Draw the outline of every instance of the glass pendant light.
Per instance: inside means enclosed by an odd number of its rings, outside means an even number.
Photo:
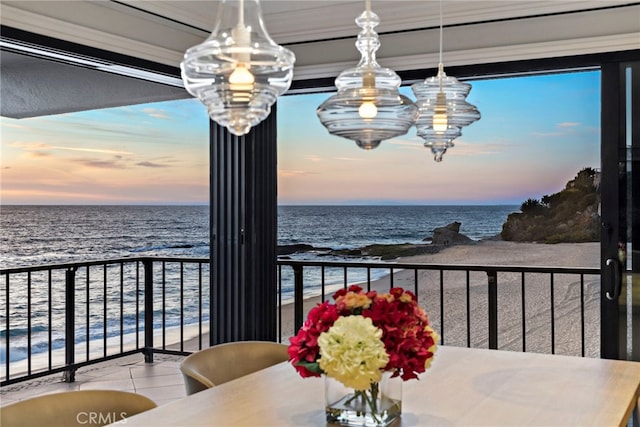
[[[438,75],[428,78],[423,82],[412,85],[412,89],[416,97],[419,113],[416,123],[417,134],[425,141],[425,146],[431,149],[434,154],[434,160],[438,162],[442,161],[442,157],[448,148],[453,147],[453,140],[462,134],[461,129],[475,121],[480,119],[480,114],[475,106],[465,100],[472,85],[458,81],[455,77],[447,76],[444,71],[442,56],[443,44],[443,23],[442,0],[440,0],[440,42]]]
[[[216,23],[212,34],[202,43],[188,49],[181,64],[182,77],[186,90],[201,101],[207,107],[209,115],[213,121],[228,128],[230,132],[238,136],[248,133],[252,127],[259,123],[267,117],[278,96],[285,92],[291,85],[295,55],[289,50],[276,44],[267,33],[263,22],[259,0],[222,0],[219,6]]]
[[[447,149],[454,146],[453,140],[462,134],[458,127],[449,127],[449,125],[445,131],[439,131],[430,126],[429,128],[423,127],[418,131],[418,135],[425,141],[424,146],[430,149],[434,156],[434,160],[440,163],[443,159],[443,155],[446,153]]]
[[[374,149],[384,140],[406,134],[415,121],[417,114],[417,107],[410,99],[400,94],[398,90],[402,80],[395,72],[378,64],[374,55],[380,46],[380,41],[374,29],[380,22],[378,16],[371,11],[370,0],[366,0],[366,10],[354,21],[362,29],[358,35],[356,46],[362,58],[356,67],[345,70],[336,78],[335,82],[338,92],[319,106],[317,110],[318,117],[329,133],[355,141],[358,147],[368,150]]]

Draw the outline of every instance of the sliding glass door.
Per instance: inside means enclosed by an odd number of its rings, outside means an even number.
[[[602,279],[602,304],[601,349],[602,357],[640,360],[640,113],[640,62],[605,64],[602,70],[602,180],[601,184],[602,210],[601,266],[603,270]]]

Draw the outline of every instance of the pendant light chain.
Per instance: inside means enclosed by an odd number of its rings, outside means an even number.
[[[439,8],[440,18],[440,24],[439,35],[440,39],[439,50],[439,63],[442,64],[443,62],[443,0],[440,0],[439,4],[440,10]]]
[[[367,21],[367,64],[370,69],[371,67],[371,0],[365,0],[365,6]]]
[[[440,22],[439,35],[440,39],[439,44],[439,62],[438,71],[440,90],[442,93],[442,85],[443,63],[443,0],[440,0],[439,3]]]

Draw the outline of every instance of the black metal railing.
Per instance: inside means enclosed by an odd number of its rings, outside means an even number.
[[[73,381],[76,370],[87,365],[142,352],[149,363],[154,353],[185,354],[209,346],[208,330],[212,320],[210,308],[209,259],[137,257],[0,270],[0,327],[2,331],[0,380],[2,385],[62,372],[67,381]],[[401,286],[414,292],[447,345],[594,356],[599,356],[599,319],[600,269],[585,268],[490,266],[368,262],[334,262],[278,260],[278,339],[284,343],[298,330],[307,311],[319,301],[326,299],[335,289],[358,283],[364,288],[385,290],[395,286]]]
[[[293,276],[293,328],[281,319],[279,323],[280,337],[287,337],[295,333],[302,324],[305,313],[318,301],[325,300],[335,288],[357,283],[367,290],[374,288],[383,289],[398,286],[411,290],[418,296],[420,304],[426,309],[436,330],[442,335],[442,343],[462,346],[565,354],[598,357],[600,350],[599,328],[600,304],[600,269],[594,268],[465,265],[367,262],[342,263],[315,261],[278,260],[279,277]],[[311,286],[320,297],[316,299],[303,299]],[[349,278],[349,273],[359,269],[361,273]],[[282,297],[284,284],[280,280],[279,285]]]
[[[139,257],[6,269],[0,270],[1,289],[0,294],[2,341],[0,350],[2,369],[0,376],[2,385],[61,372],[67,381],[74,381],[76,369],[90,364],[142,352],[146,361],[152,361],[154,353],[184,354],[203,347],[203,338],[209,317],[209,260],[188,258],[155,258]]]

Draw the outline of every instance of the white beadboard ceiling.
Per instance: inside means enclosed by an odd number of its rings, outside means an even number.
[[[626,0],[547,0],[539,1],[517,0],[444,0],[444,59],[447,66],[488,63],[640,49],[640,3]],[[212,0],[183,0],[167,1],[145,0],[47,0],[43,1],[1,0],[0,5],[0,23],[5,26],[138,58],[177,68],[186,48],[204,41],[213,27],[219,2]],[[354,65],[360,57],[353,43],[359,29],[353,21],[365,8],[365,1],[309,0],[263,0],[261,4],[266,27],[273,40],[293,50],[297,58],[293,79],[300,80],[336,76],[342,69]],[[380,17],[381,48],[377,54],[381,65],[398,70],[435,68],[438,58],[439,0],[372,0],[372,8]],[[3,74],[11,68],[17,80],[22,78],[13,58],[3,54]],[[1,105],[3,115],[8,108]],[[3,87],[3,98],[8,92]]]

